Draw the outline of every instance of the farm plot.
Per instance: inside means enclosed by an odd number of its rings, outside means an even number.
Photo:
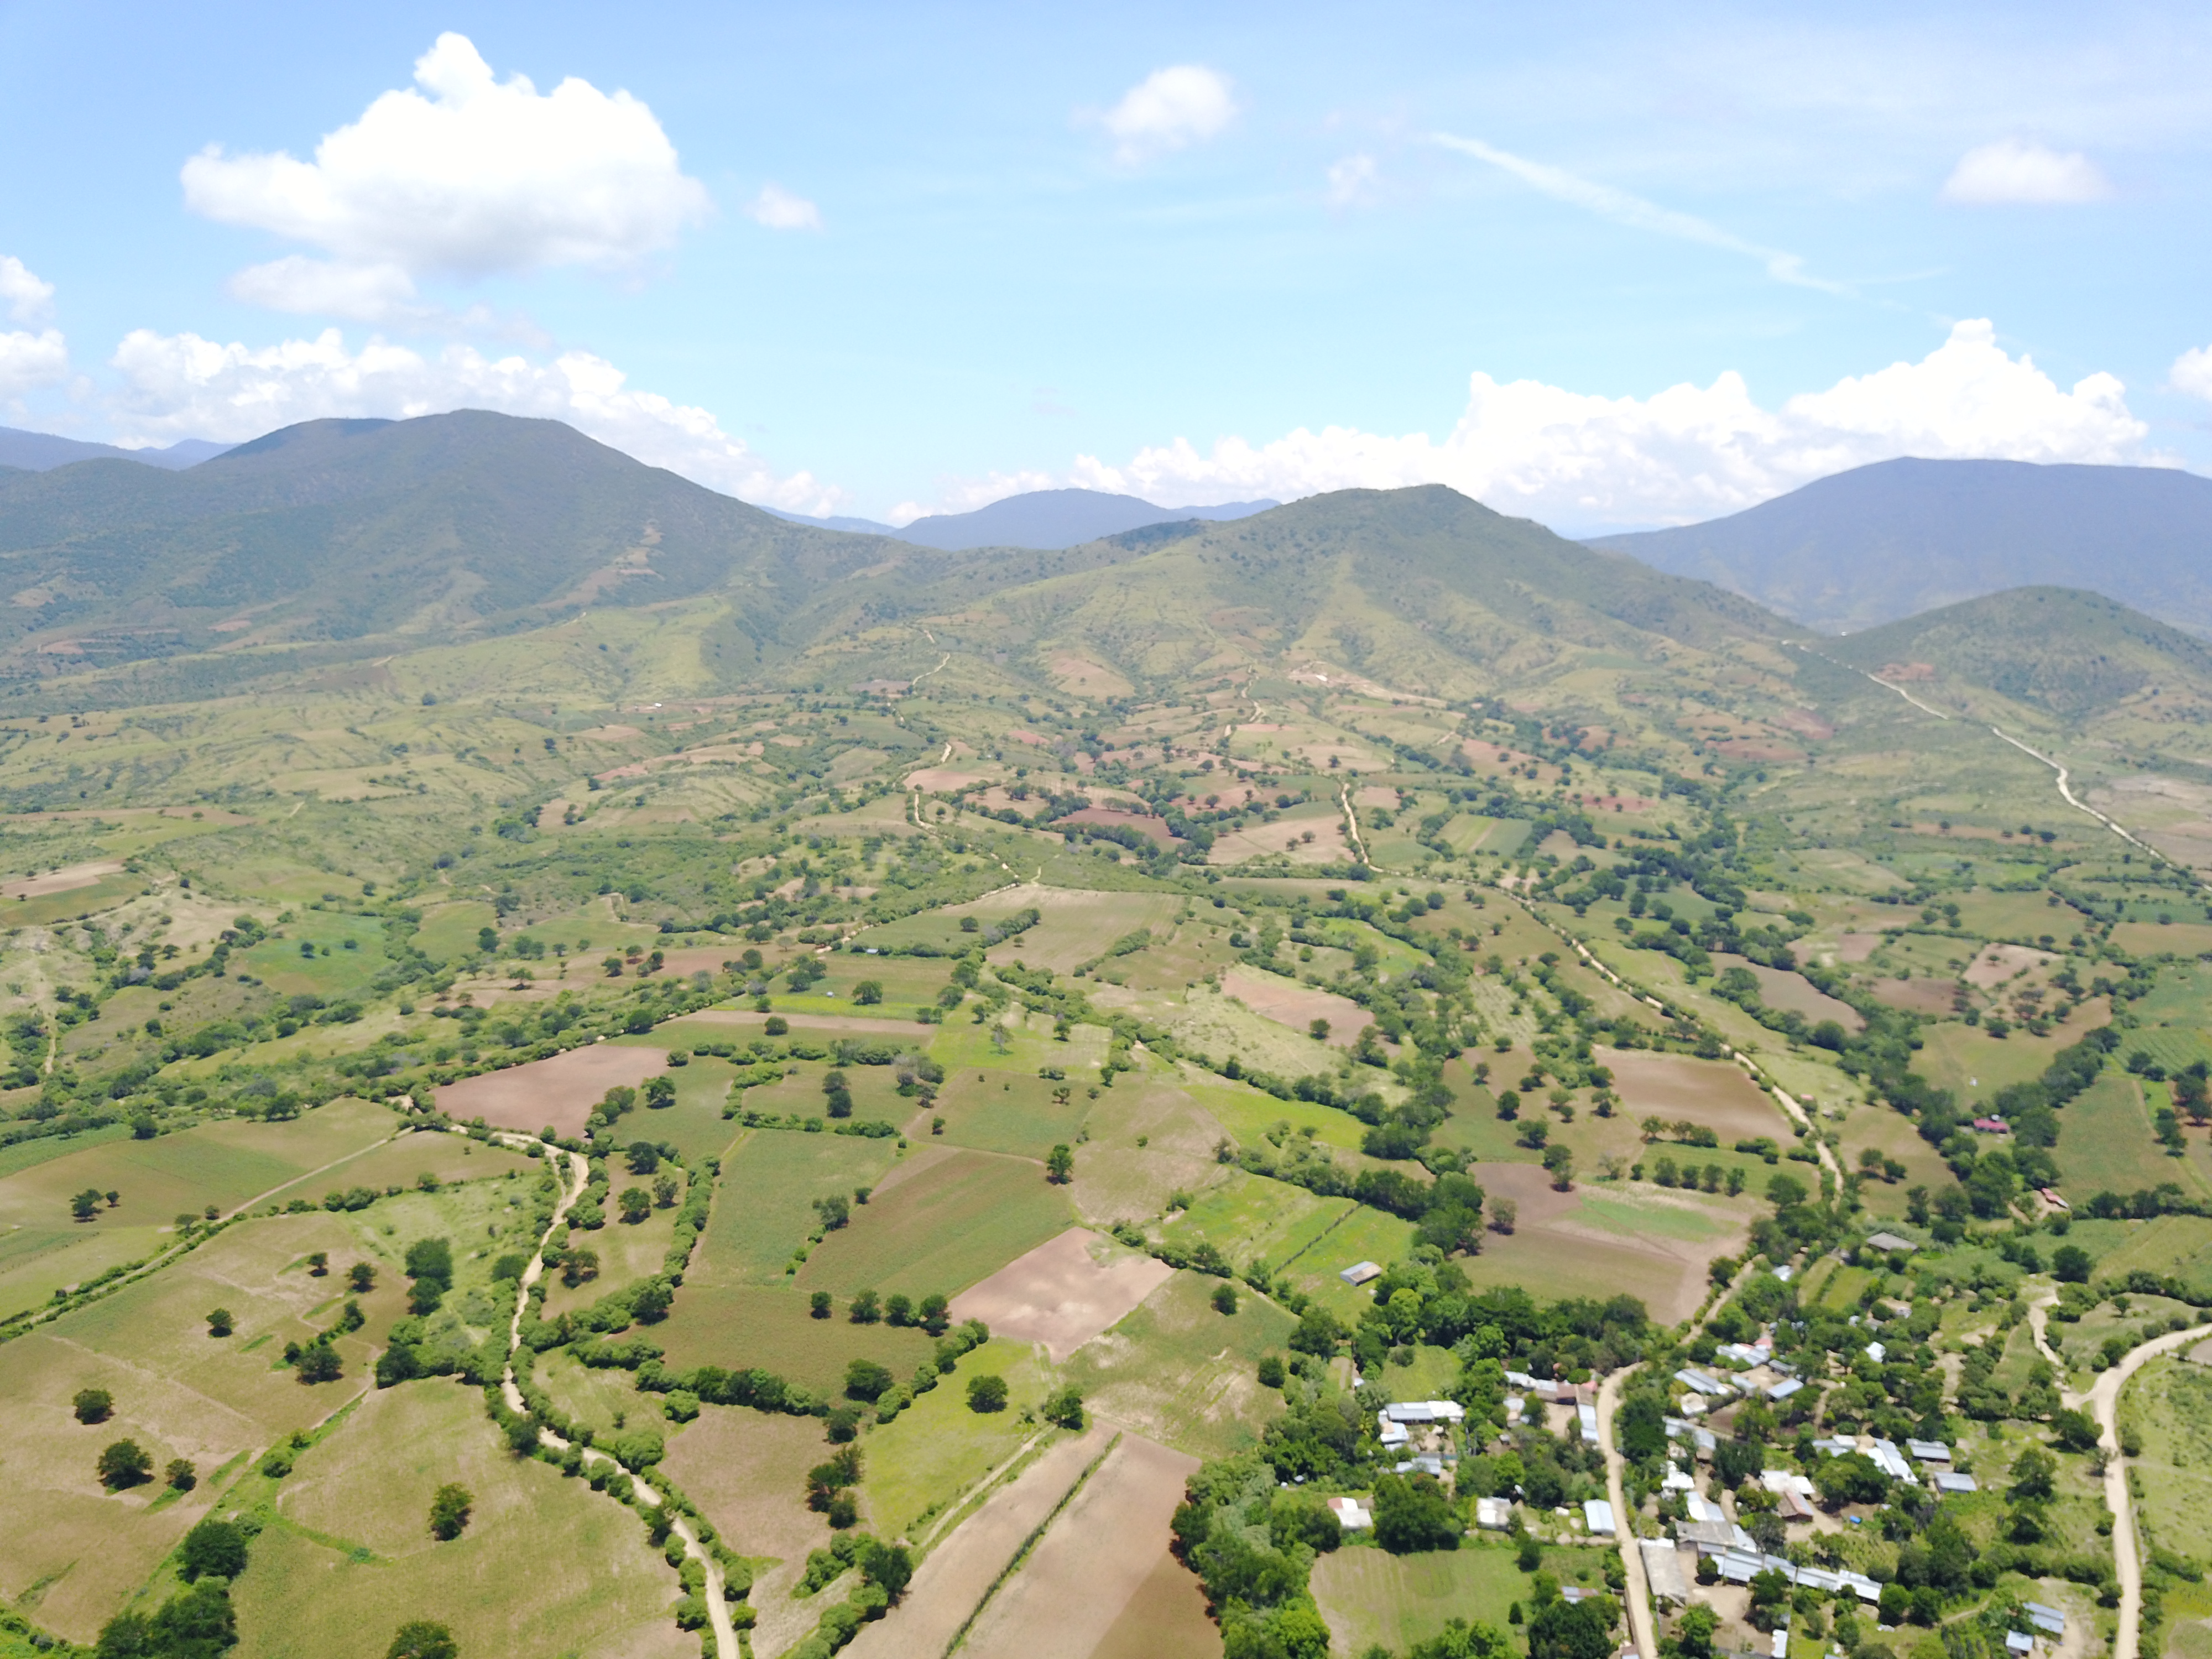
[[[1541,1170],[1522,1164],[1480,1164],[1469,1170],[1492,1200],[1510,1200],[1519,1211],[1511,1236],[1488,1235],[1482,1254],[1461,1264],[1477,1288],[1518,1284],[1540,1297],[1635,1296],[1661,1321],[1686,1317],[1703,1299],[1709,1260],[1740,1249],[1752,1216],[1749,1207],[1638,1184],[1578,1186],[1573,1193],[1556,1193]]]
[[[435,1090],[437,1108],[458,1123],[481,1118],[490,1126],[532,1133],[549,1125],[564,1137],[580,1135],[592,1109],[611,1087],[635,1087],[666,1069],[665,1049],[614,1043],[582,1046],[550,1057],[462,1080]]]
[[[2173,1356],[2152,1361],[2130,1382],[2121,1408],[2123,1424],[2140,1436],[2143,1452],[2130,1461],[2130,1472],[2140,1483],[2142,1527],[2150,1546],[2202,1559],[2212,1548],[2212,1369]]]
[[[1037,1424],[1023,1422],[1054,1386],[1034,1347],[996,1338],[961,1358],[955,1369],[892,1422],[867,1436],[863,1494],[868,1516],[883,1534],[921,1539],[940,1517],[952,1512],[986,1475],[1000,1468],[1041,1433]],[[970,1377],[1000,1376],[1008,1386],[1008,1404],[1003,1411],[977,1412],[968,1405],[965,1389]]]
[[[746,1556],[778,1561],[786,1571],[763,1575],[753,1595],[764,1606],[794,1582],[809,1551],[825,1547],[830,1534],[826,1520],[805,1504],[805,1473],[829,1455],[821,1425],[814,1419],[708,1405],[670,1439],[663,1468],[735,1550]]]
[[[964,1647],[980,1659],[1091,1659],[1169,1555],[1169,1522],[1199,1460],[1133,1435],[1124,1435],[1052,1524],[1019,1571],[989,1601]]]
[[[2179,1172],[2156,1138],[2138,1080],[2117,1068],[2108,1067],[2060,1114],[2060,1135],[2056,1154],[2069,1193],[2085,1196],[2101,1191],[2132,1192],[2179,1177]]]
[[[1170,1221],[1164,1232],[1168,1241],[1187,1248],[1210,1242],[1232,1261],[1246,1266],[1261,1260],[1280,1267],[1298,1258],[1345,1220],[1357,1206],[1350,1198],[1322,1199],[1297,1186],[1235,1170],[1214,1186],[1196,1194],[1189,1207]]]
[[[202,1512],[212,1495],[210,1480],[185,1501],[158,1504],[159,1484],[106,1494],[94,1478],[94,1458],[111,1440],[134,1438],[160,1466],[182,1456],[204,1474],[325,1418],[362,1389],[371,1352],[362,1334],[338,1341],[343,1378],[309,1388],[276,1362],[285,1341],[310,1341],[335,1316],[338,1279],[311,1277],[305,1255],[319,1249],[342,1265],[360,1253],[349,1219],[322,1213],[240,1224],[155,1275],[0,1346],[0,1394],[11,1406],[0,1418],[0,1465],[9,1468],[15,1501],[0,1507],[0,1594],[13,1601],[45,1582],[39,1617],[71,1638],[88,1642]],[[106,1389],[115,1401],[112,1418],[89,1428],[75,1421],[70,1401],[82,1388]],[[385,1288],[363,1310],[386,1319],[399,1311],[400,1291]],[[213,1339],[204,1316],[219,1306],[234,1313],[234,1334]]]
[[[924,1559],[901,1606],[880,1622],[864,1626],[849,1650],[854,1659],[907,1659],[909,1655],[944,1653],[1032,1533],[1076,1484],[1109,1437],[1106,1430],[1095,1426],[1082,1437],[1060,1440],[989,1498]]]
[[[981,1318],[996,1336],[1045,1345],[1054,1363],[1063,1362],[1075,1350],[1127,1316],[1173,1273],[1152,1257],[1120,1247],[1099,1234],[1072,1229],[1021,1256],[954,1298],[951,1309],[956,1319]]]
[[[1312,1591],[1331,1632],[1334,1651],[1362,1654],[1376,1644],[1397,1651],[1433,1639],[1454,1617],[1505,1630],[1509,1606],[1526,1595],[1530,1580],[1516,1570],[1513,1557],[1502,1548],[1478,1547],[1401,1556],[1370,1548],[1344,1548],[1316,1559],[1311,1578]]]
[[[1613,1073],[1615,1089],[1622,1099],[1621,1112],[1632,1122],[1651,1115],[1672,1121],[1686,1121],[1713,1129],[1725,1145],[1738,1139],[1788,1133],[1786,1115],[1736,1066],[1723,1060],[1705,1060],[1683,1055],[1607,1048],[1598,1050],[1598,1060]]]
[[[1320,1234],[1287,1270],[1295,1288],[1317,1301],[1348,1324],[1372,1304],[1369,1292],[1349,1286],[1338,1276],[1344,1268],[1366,1260],[1384,1265],[1404,1259],[1413,1244],[1413,1224],[1382,1211],[1355,1205],[1344,1213],[1343,1219]],[[1490,1182],[1486,1169],[1476,1177],[1487,1188]]]
[[[653,1340],[666,1347],[668,1365],[680,1371],[710,1364],[729,1370],[764,1369],[817,1392],[834,1395],[841,1389],[848,1362],[861,1358],[884,1365],[897,1377],[907,1377],[933,1357],[933,1342],[917,1328],[851,1322],[848,1304],[839,1301],[826,1319],[813,1318],[807,1297],[783,1285],[770,1286],[702,1280],[696,1274],[686,1278],[670,1317],[653,1329]]]
[[[1001,1071],[976,1071],[964,1067],[949,1071],[933,1111],[946,1119],[942,1139],[949,1144],[1042,1161],[1054,1144],[1074,1144],[1093,1105],[1083,1097],[1081,1085]]]
[[[1126,1080],[1092,1105],[1087,1125],[1091,1139],[1076,1147],[1076,1176],[1072,1189],[1078,1210],[1086,1220],[1105,1225],[1120,1220],[1143,1221],[1161,1213],[1176,1190],[1198,1191],[1219,1177],[1221,1169],[1212,1152],[1223,1134],[1223,1125],[1183,1090],[1149,1077],[1142,1085]]]
[[[1300,1033],[1310,1034],[1315,1020],[1325,1021],[1327,1030],[1322,1040],[1339,1047],[1351,1047],[1362,1030],[1371,1022],[1366,1010],[1347,998],[1279,975],[1239,965],[1224,974],[1221,983],[1222,993],[1242,1002],[1253,1012]]]
[[[1079,1349],[1062,1370],[1098,1412],[1170,1447],[1201,1457],[1221,1456],[1255,1443],[1260,1426],[1280,1407],[1278,1396],[1257,1384],[1254,1369],[1262,1354],[1282,1352],[1296,1323],[1285,1311],[1255,1294],[1242,1293],[1237,1313],[1226,1316],[1213,1309],[1209,1299],[1220,1281],[1201,1274],[1179,1271],[1120,1323]]]
[[[277,1522],[262,1532],[236,1588],[242,1659],[378,1650],[404,1620],[428,1618],[450,1626],[465,1651],[481,1653],[568,1652],[628,1659],[689,1659],[698,1645],[666,1616],[678,1588],[674,1572],[649,1546],[632,1514],[544,1464],[508,1454],[473,1391],[442,1380],[371,1392],[349,1419],[305,1455],[276,1493]],[[472,1512],[466,1531],[453,1542],[434,1541],[424,1522],[434,1490],[456,1480],[471,1493]],[[590,1571],[548,1576],[547,1560],[589,1562]]]
[[[863,1287],[921,1294],[958,1291],[1066,1229],[1073,1218],[1066,1190],[1047,1183],[1041,1166],[1025,1160],[942,1147],[919,1148],[852,1216],[850,1225],[830,1234],[811,1255],[797,1278],[800,1289],[848,1292]]]
[[[787,1262],[817,1223],[815,1200],[850,1195],[855,1188],[878,1184],[898,1157],[894,1143],[884,1139],[759,1129],[750,1133],[725,1157],[717,1194],[692,1279],[705,1281],[781,1285]]]
[[[1020,961],[1031,967],[1048,967],[1064,973],[1094,957],[1104,955],[1117,940],[1140,928],[1160,928],[1170,922],[1182,901],[1178,896],[1137,892],[1114,892],[1024,885],[977,902],[996,911],[1003,906],[1038,908],[1042,919],[1035,927],[989,950],[986,957],[993,963]]]

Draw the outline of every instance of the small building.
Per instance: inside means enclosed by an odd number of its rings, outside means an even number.
[[[1913,1479],[1913,1472],[1893,1442],[1875,1438],[1868,1455],[1870,1459],[1884,1474],[1893,1480],[1907,1480]]]
[[[1465,1408],[1456,1401],[1445,1400],[1395,1403],[1382,1408],[1381,1415],[1389,1421],[1404,1425],[1459,1424],[1464,1420]]]
[[[1670,1463],[1662,1481],[1662,1490],[1670,1492],[1679,1492],[1686,1493],[1694,1492],[1696,1489],[1692,1477],[1678,1466]]]
[[[1948,1494],[1961,1494],[1971,1493],[1979,1491],[1978,1483],[1973,1475],[1946,1470],[1936,1473],[1934,1478],[1934,1484],[1938,1492]]]
[[[1787,1400],[1802,1389],[1804,1385],[1802,1380],[1794,1377],[1784,1379],[1771,1385],[1765,1390],[1766,1395],[1771,1401],[1778,1402]]]
[[[1905,1449],[1915,1461],[1925,1464],[1949,1464],[1951,1461],[1950,1450],[1944,1443],[1910,1438],[1905,1442]]]
[[[1866,1344],[1863,1350],[1864,1353],[1878,1365],[1886,1362],[1887,1352],[1886,1345],[1877,1340]]]
[[[2044,1188],[2038,1189],[2038,1195],[2047,1206],[2057,1211],[2070,1212],[2070,1206],[2054,1188]]]
[[[2036,1629],[2050,1636],[2063,1638],[2067,1617],[2062,1610],[2043,1604],[2029,1601],[2021,1603],[2022,1609]]]
[[[1918,1248],[1912,1242],[1888,1231],[1879,1231],[1869,1236],[1864,1242],[1868,1247],[1885,1252],[1914,1252]]]
[[[1409,1434],[1406,1425],[1391,1419],[1387,1411],[1377,1412],[1379,1443],[1385,1449],[1401,1448],[1408,1443]]]
[[[1373,1525],[1373,1513],[1355,1497],[1330,1497],[1327,1501],[1327,1506],[1336,1516],[1342,1529],[1349,1531],[1369,1528]]]
[[[1600,1442],[1598,1414],[1595,1405],[1582,1403],[1576,1407],[1579,1425],[1580,1437],[1585,1443],[1595,1445]]]
[[[1771,1659],[1788,1659],[1790,1638],[1790,1632],[1787,1626],[1781,1626],[1771,1632]]]
[[[1505,1531],[1511,1529],[1513,1504],[1510,1499],[1501,1497],[1487,1497],[1476,1499],[1475,1514],[1477,1526],[1481,1529]]]
[[[2025,1656],[2033,1654],[2035,1646],[2034,1638],[2026,1632],[2014,1631],[2008,1632],[2005,1640],[2006,1648],[2008,1653]]]
[[[1708,1398],[1726,1399],[1735,1391],[1729,1386],[1700,1370],[1685,1369],[1674,1373],[1674,1379],[1697,1394]]]
[[[2002,1119],[1985,1116],[1973,1119],[1972,1126],[1975,1131],[1981,1133],[2002,1135],[2010,1133],[2009,1124]]]
[[[1607,1500],[1592,1498],[1583,1503],[1585,1523],[1588,1530],[1593,1534],[1611,1535],[1616,1531],[1613,1507]]]
[[[1794,1491],[1786,1491],[1778,1494],[1776,1513],[1786,1523],[1807,1522],[1814,1519],[1814,1510],[1804,1497]]]
[[[1639,1549],[1650,1595],[1656,1600],[1682,1605],[1689,1601],[1689,1589],[1678,1549],[1663,1540],[1640,1540]]]
[[[1356,1287],[1362,1286],[1382,1276],[1383,1268],[1370,1261],[1362,1261],[1340,1271],[1339,1278],[1348,1285]]]

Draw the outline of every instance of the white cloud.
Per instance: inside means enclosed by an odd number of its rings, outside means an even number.
[[[1497,167],[1547,196],[1631,228],[1705,245],[1758,260],[1775,281],[1839,294],[1849,292],[1847,286],[1807,274],[1802,257],[1753,243],[1697,216],[1660,206],[1632,194],[1498,149],[1481,141],[1438,132],[1434,142]]]
[[[21,325],[43,322],[52,313],[52,301],[55,290],[53,285],[39,278],[15,256],[0,257],[0,302],[5,302],[11,319]]]
[[[2100,463],[2144,461],[2147,427],[2129,411],[2120,381],[2097,373],[2062,391],[2025,356],[2014,359],[1996,344],[1990,322],[1960,321],[1945,343],[1917,363],[1900,363],[1763,410],[1737,373],[1723,373],[1707,387],[1680,384],[1645,398],[1607,398],[1527,380],[1504,384],[1475,372],[1465,414],[1442,442],[1424,434],[1377,434],[1345,428],[1298,430],[1261,445],[1228,436],[1203,453],[1183,439],[1144,450],[1118,467],[1081,456],[1066,482],[1164,501],[1207,502],[1265,495],[1287,500],[1326,490],[1444,483],[1503,512],[1573,526],[1689,521],[1736,511],[1841,469],[1904,455]],[[2200,368],[2212,388],[2212,352]]]
[[[2169,380],[2174,390],[2212,399],[2212,346],[2189,349],[2177,359],[2169,373]]]
[[[629,387],[618,368],[591,354],[572,350],[546,362],[516,355],[495,359],[459,343],[432,356],[374,338],[355,353],[336,329],[260,349],[140,329],[123,338],[112,362],[122,378],[116,424],[126,439],[161,442],[187,435],[237,442],[299,421],[335,416],[404,418],[470,407],[560,420],[619,450],[717,489],[793,510],[820,514],[837,511],[845,493],[803,473],[782,477],[702,409]]]
[[[68,375],[69,360],[64,335],[50,327],[36,334],[25,331],[0,332],[0,400],[12,400],[28,392],[61,382]]]
[[[2077,204],[2103,200],[2111,195],[2112,188],[2099,167],[2080,151],[2061,154],[2042,145],[2016,139],[2002,139],[1973,148],[1963,155],[1941,191],[1942,200],[1965,204]]]
[[[747,215],[765,228],[780,230],[801,229],[819,231],[823,228],[821,216],[816,204],[787,191],[769,182],[744,210]]]
[[[1327,168],[1327,203],[1332,209],[1343,210],[1365,205],[1376,198],[1379,179],[1377,165],[1373,156],[1363,153],[1348,155]]]
[[[948,479],[937,502],[927,505],[911,501],[900,503],[885,515],[884,521],[901,527],[927,516],[964,514],[1016,495],[1062,487],[1064,481],[1046,471],[1023,471],[1013,472],[994,471],[979,479]]]
[[[1102,120],[1107,131],[1118,141],[1117,159],[1128,165],[1215,137],[1227,126],[1238,112],[1230,82],[1218,72],[1199,65],[1176,65],[1157,70],[1127,91]]]
[[[416,284],[404,268],[391,263],[354,264],[293,255],[237,271],[226,286],[235,299],[269,308],[296,313],[335,316],[365,321],[382,321],[415,309]]]
[[[558,265],[624,267],[666,246],[709,209],[705,187],[682,173],[676,151],[648,106],[623,90],[609,94],[573,76],[543,95],[521,75],[500,83],[471,40],[447,32],[415,65],[416,88],[389,91],[374,99],[357,122],[326,135],[308,162],[283,152],[228,155],[216,145],[186,161],[181,173],[188,206],[218,222],[260,228],[333,254],[339,268],[317,274],[290,260],[240,276],[249,290],[296,302],[313,289],[338,301],[396,290],[393,272],[412,278],[433,272],[471,276]]]

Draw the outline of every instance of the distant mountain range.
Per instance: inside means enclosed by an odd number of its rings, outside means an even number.
[[[2212,480],[2174,469],[1905,459],[1872,465],[1828,477],[1736,514],[1687,527],[1589,538],[1589,544],[1629,554],[1662,569],[1717,583],[1824,633],[1852,632],[2003,590],[2043,585],[2087,589],[2196,634],[2212,635]]]
[[[184,470],[227,452],[232,447],[198,439],[183,440],[164,448],[127,449],[100,443],[83,441],[47,434],[0,428],[0,467],[39,472],[81,461],[100,459],[125,459],[170,470]]]
[[[1035,491],[1008,497],[966,514],[926,516],[902,527],[849,517],[815,518],[764,508],[787,520],[846,532],[894,537],[909,544],[946,550],[968,550],[994,546],[1048,550],[1058,550],[1164,523],[1234,520],[1279,506],[1278,501],[1263,500],[1198,507],[1165,508],[1133,496],[1077,489]]]

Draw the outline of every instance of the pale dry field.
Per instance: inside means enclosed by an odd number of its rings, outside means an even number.
[[[1121,1248],[1102,1236],[1082,1229],[1072,1229],[1021,1256],[952,1299],[951,1310],[957,1319],[982,1318],[994,1335],[1044,1344],[1055,1364],[1127,1316],[1174,1272],[1152,1257]]]
[[[490,1126],[533,1133],[550,1124],[563,1136],[580,1135],[592,1109],[612,1086],[635,1087],[666,1069],[666,1051],[659,1048],[602,1042],[575,1048],[551,1057],[463,1080],[435,1091],[438,1108],[457,1122],[465,1123],[480,1115]]]
[[[1370,1019],[1366,1010],[1346,997],[1240,965],[1227,969],[1222,979],[1222,993],[1243,1003],[1249,1009],[1302,1034],[1309,1033],[1311,1021],[1318,1018],[1330,1022],[1327,1042],[1348,1048]]]

